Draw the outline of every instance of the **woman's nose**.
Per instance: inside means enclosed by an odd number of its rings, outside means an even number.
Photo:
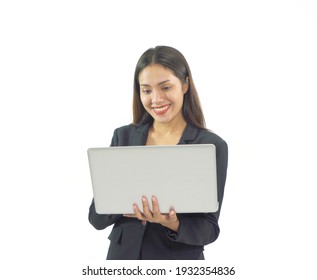
[[[164,94],[159,90],[153,90],[152,95],[152,103],[159,103],[163,101],[164,101]]]

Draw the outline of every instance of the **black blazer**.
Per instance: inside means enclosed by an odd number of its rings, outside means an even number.
[[[144,226],[141,221],[137,219],[123,217],[122,215],[101,215],[96,213],[93,200],[89,210],[89,221],[96,229],[100,230],[114,224],[113,228],[109,236],[111,242],[108,251],[107,259],[111,260],[125,260],[146,259],[151,260],[160,259],[164,260],[171,259],[177,260],[186,259],[204,259],[203,252],[204,246],[216,240],[220,230],[218,225],[218,221],[223,197],[227,171],[228,149],[226,142],[215,134],[207,130],[197,128],[188,124],[178,144],[214,144],[216,148],[218,189],[219,211],[214,213],[177,214],[180,222],[180,226],[177,233],[159,224],[151,223],[147,222]],[[147,140],[150,124],[140,125],[132,125],[132,124],[115,129],[112,141],[110,146],[130,146],[145,145]],[[199,178],[197,178],[197,184],[199,184]]]

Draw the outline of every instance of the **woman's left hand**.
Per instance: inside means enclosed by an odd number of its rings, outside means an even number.
[[[143,221],[147,221],[153,223],[158,223],[176,232],[178,231],[179,225],[179,221],[175,211],[171,210],[168,214],[161,214],[157,198],[154,196],[152,196],[152,212],[150,209],[147,197],[142,197],[142,201],[143,211],[142,213],[136,203],[135,205],[134,203],[133,208],[134,214],[130,215],[123,215],[126,217],[136,218]]]

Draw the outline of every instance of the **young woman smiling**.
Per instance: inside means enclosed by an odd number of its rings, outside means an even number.
[[[132,259],[194,259],[204,259],[203,251],[204,246],[215,241],[220,233],[218,222],[223,196],[227,170],[228,150],[226,142],[219,136],[205,128],[205,122],[198,96],[187,61],[179,51],[173,48],[165,46],[159,46],[148,50],[140,57],[135,70],[133,100],[133,123],[116,129],[112,139],[111,146],[166,145],[189,144],[215,144],[217,154],[217,175],[219,210],[215,213],[205,213],[177,214],[173,209],[167,214],[160,214],[158,198],[154,196],[150,198],[142,197],[142,206],[131,205],[134,215],[101,215],[96,213],[93,200],[89,210],[89,221],[97,229],[103,229],[109,226],[114,225],[109,238],[111,242],[108,252],[107,259],[119,259],[123,260]],[[199,177],[196,182],[199,184]]]

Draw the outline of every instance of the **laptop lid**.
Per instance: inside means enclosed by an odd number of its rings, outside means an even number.
[[[152,194],[157,197],[161,213],[168,213],[172,208],[178,213],[216,212],[218,210],[216,164],[216,150],[214,144],[195,144],[191,145],[159,146],[125,146],[101,148],[88,148],[88,155],[96,212],[100,214],[128,214],[133,213],[133,203],[137,203],[142,212],[141,198],[146,195],[150,202]]]

